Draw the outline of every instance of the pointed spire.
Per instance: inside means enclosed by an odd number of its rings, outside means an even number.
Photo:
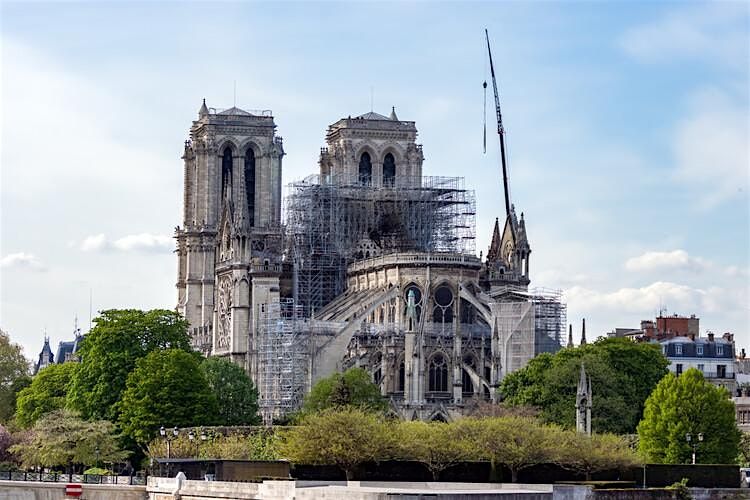
[[[208,109],[206,105],[206,101],[204,97],[202,103],[200,110],[199,111],[199,117],[201,117],[209,114]]]
[[[580,394],[586,394],[587,388],[588,387],[587,380],[587,376],[585,370],[584,364],[582,361],[580,372],[578,384],[578,388],[577,393]]]
[[[392,109],[392,111],[389,117],[391,119],[389,120],[398,121],[398,118],[395,112],[395,106],[393,106]]]
[[[573,342],[573,331],[572,324],[569,324],[569,328],[568,345],[566,346],[571,347],[575,346],[574,345]]]
[[[585,318],[583,318],[582,323],[582,329],[581,340],[580,345],[586,345],[586,329]]]
[[[500,260],[501,256],[501,245],[502,241],[500,232],[499,227],[499,218],[496,218],[493,234],[490,247],[488,251],[487,258],[487,262],[496,262]]]

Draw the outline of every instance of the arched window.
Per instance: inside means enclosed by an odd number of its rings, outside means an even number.
[[[430,361],[429,366],[429,371],[428,390],[431,392],[448,392],[448,366],[445,357],[440,354],[436,354]]]
[[[433,310],[433,322],[439,324],[452,323],[453,319],[453,293],[450,287],[446,285],[442,285],[435,290],[434,295],[435,306]]]
[[[361,185],[370,186],[372,179],[372,167],[370,154],[367,152],[363,152],[360,159],[359,166],[359,182]]]
[[[249,147],[246,152],[244,162],[245,187],[245,191],[247,203],[247,211],[251,227],[255,225],[255,215],[254,211],[255,207],[255,156],[253,148]]]
[[[400,363],[399,367],[398,384],[397,391],[402,393],[405,389],[405,362],[402,360]]]
[[[406,287],[404,295],[404,311],[406,314],[408,307],[408,302],[409,292],[412,291],[414,292],[414,299],[416,318],[417,322],[421,321],[422,307],[422,295],[421,288],[417,285],[412,283]],[[416,329],[417,325],[406,325],[408,327]]]
[[[228,145],[223,152],[222,161],[222,199],[226,198],[228,193],[231,193],[232,175],[232,153],[231,149]]]
[[[394,158],[392,154],[388,153],[384,158],[383,167],[383,185],[391,187],[395,185],[396,166]]]

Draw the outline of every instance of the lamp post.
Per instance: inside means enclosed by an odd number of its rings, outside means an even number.
[[[697,437],[697,441],[693,441],[691,433],[686,433],[686,440],[688,444],[692,446],[692,465],[696,465],[696,451],[698,443],[703,441],[704,437],[703,433],[698,433]]]
[[[171,440],[176,439],[179,435],[179,430],[176,426],[170,431],[166,430],[164,426],[161,426],[159,431],[161,436],[166,439],[167,445],[167,458],[171,458]]]
[[[190,430],[188,434],[188,438],[191,443],[195,442],[196,448],[195,457],[197,460],[199,453],[199,441],[196,440],[196,436],[194,431]]]
[[[99,458],[100,450],[98,446],[95,448],[96,462],[96,468],[99,468]]]

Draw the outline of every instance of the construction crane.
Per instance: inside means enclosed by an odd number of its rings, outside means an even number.
[[[501,160],[505,200],[506,218],[511,216],[511,208],[509,188],[506,160],[504,130],[502,122],[502,117],[499,98],[490,45],[487,28],[485,30],[490,67],[494,93],[497,122],[497,132],[500,140]],[[486,118],[485,120],[485,153],[486,151]],[[486,93],[487,81],[482,84]],[[485,101],[486,104],[486,96]]]

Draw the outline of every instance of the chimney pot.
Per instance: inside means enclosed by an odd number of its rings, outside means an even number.
[[[708,335],[708,340],[709,342],[713,342],[714,340],[714,333],[709,332]]]

